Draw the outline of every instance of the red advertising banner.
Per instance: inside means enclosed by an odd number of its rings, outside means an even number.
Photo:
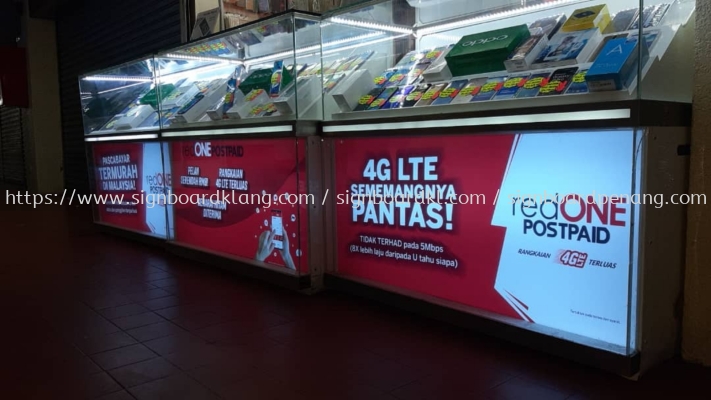
[[[632,131],[592,132],[444,136],[408,138],[367,138],[339,139],[335,143],[337,250],[338,273],[451,301],[482,310],[624,346],[627,339],[630,265],[635,263],[630,253],[632,204],[620,196],[632,194],[634,135]],[[605,154],[599,157],[584,155]]]
[[[154,235],[165,238],[167,229],[165,193],[169,190],[170,173],[164,171],[161,152],[161,144],[156,142],[144,143],[129,142],[119,143],[93,144],[92,149],[94,167],[96,200],[100,222],[121,228]]]
[[[172,161],[175,234],[176,242],[213,252],[239,257],[294,270],[300,273],[307,273],[307,206],[314,201],[306,193],[305,170],[305,141],[285,138],[280,139],[212,140],[196,140],[173,142],[171,146]]]

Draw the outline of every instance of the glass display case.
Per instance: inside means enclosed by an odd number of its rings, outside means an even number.
[[[325,77],[324,120],[336,120],[415,116],[449,113],[650,99],[683,102],[691,102],[691,74],[684,71],[693,65],[693,22],[694,0],[465,0],[389,0],[371,2],[337,11],[326,16],[322,25],[324,70]]]
[[[155,79],[155,72],[156,66],[152,57],[148,57],[137,61],[131,62],[105,70],[81,76],[79,82],[85,135],[101,135],[135,133],[156,131],[160,129],[158,114],[159,110],[158,103],[159,95],[156,90]]]
[[[256,22],[156,55],[156,63],[165,66],[158,71],[156,78],[157,84],[161,89],[160,109],[164,116],[160,121],[162,129],[199,128],[230,125],[261,121],[290,121],[298,119],[319,120],[322,115],[320,68],[321,52],[320,18],[303,13],[290,12]]]

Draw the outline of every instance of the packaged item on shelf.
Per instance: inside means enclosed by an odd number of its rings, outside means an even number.
[[[382,109],[393,109],[402,108],[407,95],[409,95],[415,87],[414,85],[410,85],[399,88],[381,108]]]
[[[396,87],[389,87],[384,89],[380,95],[367,106],[366,110],[377,110],[382,108],[390,98],[399,89]]]
[[[181,107],[191,100],[198,94],[199,90],[197,86],[194,82],[190,82],[178,87],[178,88],[173,91],[162,102],[163,109],[169,109],[175,107]]]
[[[653,30],[649,30],[644,32],[644,37],[648,51],[651,52],[653,49],[659,38],[662,34],[662,30],[655,29]],[[629,38],[637,38],[639,35],[639,31],[630,33]]]
[[[267,92],[270,90],[271,82],[271,78],[273,71],[269,68],[255,70],[249,74],[245,80],[239,85],[239,89],[243,94],[247,95],[251,92],[256,89],[261,89]]]
[[[300,77],[306,77],[315,75],[317,71],[320,71],[321,67],[321,63],[317,63],[307,67],[299,76]]]
[[[594,28],[593,29],[570,32],[559,32],[539,55],[535,61],[533,67],[539,69],[579,64],[587,61],[601,39],[600,29]]]
[[[348,59],[339,59],[334,62],[329,64],[323,71],[323,75],[325,76],[327,75],[331,75],[335,74],[338,69],[348,61]]]
[[[496,94],[494,100],[500,100],[511,99],[515,98],[518,92],[525,84],[532,74],[529,73],[525,73],[523,74],[513,75],[508,78],[504,83],[500,90]]]
[[[282,82],[283,70],[284,69],[283,64],[283,60],[279,60],[274,62],[274,67],[273,65],[270,81],[270,91],[269,96],[273,98],[278,97],[280,92]]]
[[[158,109],[158,104],[159,100],[158,91],[160,91],[160,97],[164,98],[170,95],[175,89],[175,85],[171,84],[162,84],[155,87],[139,99],[140,104],[149,105],[155,109]]]
[[[486,83],[482,86],[478,94],[472,98],[471,102],[479,102],[491,100],[496,94],[503,86],[504,82],[506,81],[506,77],[496,77],[492,78],[488,78]]]
[[[639,41],[637,37],[632,37],[625,39],[615,39],[609,42],[601,52],[598,58],[589,70],[586,77],[588,87],[591,92],[617,90],[621,90],[629,86],[631,82],[637,74],[638,62],[646,63],[648,59],[648,52],[645,41]],[[641,49],[639,46],[641,42]]]
[[[454,43],[449,45],[440,47],[430,50],[425,53],[425,57],[419,63],[427,64],[431,64],[436,63],[441,60],[443,60],[443,57],[454,47]]]
[[[622,33],[615,33],[603,36],[600,41],[600,42],[596,47],[595,51],[592,52],[590,58],[589,56],[588,62],[594,62],[597,58],[599,54],[609,41],[614,39],[623,38],[627,38],[629,34],[627,31]]]
[[[579,71],[575,74],[569,87],[566,94],[583,94],[589,92],[586,77],[588,69],[584,69]]]
[[[279,115],[279,111],[277,107],[276,107],[274,103],[269,103],[264,106],[264,110],[263,111],[259,116],[265,117]]]
[[[441,91],[438,97],[431,105],[443,105],[450,104],[458,95],[460,90],[466,86],[469,81],[468,79],[464,79],[451,82],[446,88]]]
[[[603,32],[611,22],[609,10],[606,4],[593,6],[575,10],[561,28],[561,32],[570,32],[582,30],[587,30],[596,28]]]
[[[373,81],[372,76],[368,70],[362,69],[352,73],[346,78],[335,88],[331,92],[332,97],[342,112],[349,112],[357,107],[360,96],[358,93],[362,93],[364,89],[368,90],[372,89],[374,84]]]
[[[410,70],[405,78],[405,84],[408,85],[417,84],[421,79],[423,72],[428,68],[430,64],[421,63],[416,65]]]
[[[339,82],[343,80],[345,76],[345,74],[343,73],[339,73],[334,75],[324,83],[323,90],[324,93],[328,93],[339,84]]]
[[[543,97],[555,95],[560,95],[566,92],[571,83],[573,78],[578,70],[578,67],[571,67],[557,70],[553,72],[547,83],[540,89],[538,96]]]
[[[420,84],[413,89],[406,97],[403,103],[402,107],[413,107],[419,101],[425,93],[430,88],[430,84]]]
[[[505,70],[504,62],[518,46],[529,38],[531,34],[528,26],[526,24],[470,35],[463,37],[445,57],[448,66],[453,76],[461,76],[492,72]]]
[[[408,75],[410,74],[410,69],[400,69],[395,71],[390,77],[385,84],[386,88],[402,86],[401,85],[407,82]]]
[[[540,19],[532,23],[529,28],[532,32],[540,28],[545,36],[546,35],[548,39],[552,38],[560,29],[561,26],[566,22],[567,18],[564,14],[561,14],[554,16]]]
[[[353,61],[349,63],[347,71],[355,71],[357,70],[365,63],[371,58],[374,53],[374,51],[369,51],[355,57]]]
[[[393,67],[396,69],[410,69],[414,65],[418,63],[425,58],[427,52],[419,51],[414,50],[408,53],[400,59],[400,61]]]
[[[344,60],[336,69],[333,73],[334,74],[344,73],[344,72],[348,71],[352,62],[355,61],[356,57],[352,56],[345,59]]]
[[[660,4],[658,5],[651,5],[644,8],[642,13],[638,15],[634,22],[630,26],[629,30],[639,30],[640,24],[641,23],[643,28],[647,28],[654,27],[661,23],[662,19],[666,14],[669,8],[669,4]]]
[[[244,102],[238,103],[226,113],[228,119],[241,119],[248,118],[252,110],[256,107],[267,103],[270,99],[265,89],[255,89],[247,94],[244,99]]]
[[[415,107],[429,106],[438,98],[441,91],[448,85],[443,83],[443,84],[432,85],[422,96],[420,100],[415,104]]]
[[[430,65],[423,73],[423,79],[427,82],[438,82],[450,80],[452,78],[452,74],[447,65],[446,57],[449,52],[454,48],[454,45],[450,45],[443,49],[441,53]]]
[[[516,94],[516,98],[531,98],[536,97],[539,93],[541,88],[547,84],[551,74],[550,72],[543,72],[534,74],[529,78]]]
[[[534,32],[532,29],[532,36],[517,48],[509,58],[504,62],[507,72],[518,72],[530,69],[539,54],[545,49],[548,44],[548,38],[539,27]]]
[[[385,71],[380,75],[378,77],[374,78],[374,84],[375,84],[377,88],[385,88],[387,84],[388,84],[391,77],[395,74],[396,70],[390,69]]]
[[[377,99],[384,90],[384,87],[376,87],[366,94],[360,97],[358,104],[353,111],[363,111],[367,109],[375,99]]]
[[[455,104],[466,103],[470,102],[479,92],[484,84],[488,81],[488,78],[474,78],[469,81],[460,91],[457,96],[453,99],[451,104]]]
[[[614,33],[626,31],[630,29],[631,25],[635,22],[638,17],[639,13],[639,8],[633,8],[631,9],[623,10],[617,13],[612,20],[611,24],[610,24],[605,32],[608,33]]]
[[[240,103],[244,98],[244,94],[237,89],[244,78],[246,70],[244,66],[241,65],[236,67],[234,72],[228,81],[227,93],[226,93],[223,101],[222,110],[220,113],[220,118],[226,118],[227,111],[233,107],[235,103]],[[216,113],[211,114],[208,110],[208,115],[212,118],[216,117]]]
[[[289,86],[280,97],[272,102],[281,115],[287,115],[295,114],[297,111],[297,104],[300,109],[308,108],[312,99],[317,99],[321,89],[321,85],[318,77],[313,76],[299,79],[296,83]]]
[[[122,130],[133,129],[137,127],[146,120],[149,116],[156,111],[149,105],[139,105],[132,108],[129,112],[125,114],[121,117],[115,122],[115,130]]]
[[[647,21],[643,24],[643,28],[649,28],[659,26],[661,22],[666,15],[670,7],[670,4],[662,4],[658,6],[658,7],[652,17]]]

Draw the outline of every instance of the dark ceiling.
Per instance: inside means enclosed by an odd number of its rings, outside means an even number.
[[[18,42],[17,38],[22,36],[22,30],[23,0],[0,0],[0,46],[15,46]],[[83,6],[84,0],[29,0],[29,14],[32,18],[47,19],[56,19],[58,14],[65,13],[72,13]]]

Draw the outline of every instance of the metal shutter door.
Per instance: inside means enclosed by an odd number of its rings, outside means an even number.
[[[67,4],[57,17],[57,38],[63,141],[65,187],[88,193],[89,187],[78,79],[79,75],[113,66],[149,55],[157,51],[181,44],[180,0],[123,0],[114,2],[96,1],[84,1],[81,7],[73,7]]]
[[[24,114],[22,109],[13,107],[0,107],[0,183],[4,183],[21,186],[22,188],[26,188],[25,158],[24,149],[24,131],[25,121],[22,119]]]

